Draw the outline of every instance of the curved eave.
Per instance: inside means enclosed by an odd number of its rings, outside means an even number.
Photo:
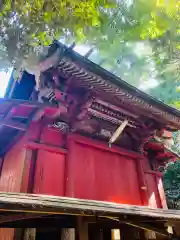
[[[78,72],[82,74],[82,73],[87,74],[93,78],[92,85],[95,85],[97,79],[99,83],[100,81],[99,88],[105,81],[108,85],[108,89],[105,92],[110,95],[116,95],[121,100],[127,100],[127,104],[131,104],[132,106],[140,109],[144,111],[144,115],[149,116],[154,116],[155,119],[164,124],[168,125],[177,130],[180,129],[180,111],[177,110],[152,97],[129,84],[106,70],[102,68],[85,57],[77,53],[70,48],[67,47],[61,43],[59,43],[59,47],[62,51],[61,59],[59,65],[63,70],[63,65],[65,65],[65,69],[69,68],[75,69],[78,77]],[[81,77],[81,81],[83,81],[83,77]],[[98,89],[98,84],[96,86]],[[111,88],[111,91],[108,90]]]

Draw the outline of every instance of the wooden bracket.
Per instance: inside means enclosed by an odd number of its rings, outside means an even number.
[[[116,138],[120,138],[119,137],[127,125],[128,124],[128,120],[124,120],[114,133],[110,139],[109,142],[110,145],[116,141],[118,139]]]

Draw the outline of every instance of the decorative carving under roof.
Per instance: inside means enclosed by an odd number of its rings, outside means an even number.
[[[88,135],[95,138],[102,139],[108,143],[113,134],[118,128],[122,122],[127,121],[127,125],[117,140],[115,144],[119,145],[131,150],[139,151],[143,151],[145,143],[152,139],[157,131],[164,129],[171,131],[175,131],[180,129],[180,112],[158,101],[128,84],[119,78],[90,61],[86,57],[82,57],[71,49],[61,44],[56,42],[55,47],[60,51],[59,62],[55,65],[50,61],[51,57],[47,57],[47,61],[50,67],[49,70],[41,63],[43,69],[48,70],[41,74],[40,90],[39,95],[39,101],[43,103],[49,103],[59,109],[59,114],[53,120],[58,123],[53,126],[58,128],[63,131],[74,131]],[[64,128],[65,125],[61,123],[67,124],[69,128]]]

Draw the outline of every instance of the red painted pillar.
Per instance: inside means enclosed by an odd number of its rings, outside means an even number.
[[[143,205],[145,206],[148,205],[148,201],[147,186],[145,174],[143,160],[144,162],[144,158],[138,158],[136,159],[137,165],[136,163],[137,169],[137,173],[139,181],[140,191],[140,193],[142,204]]]
[[[163,185],[162,180],[163,179],[159,176],[156,176],[156,182],[158,191],[161,204],[161,205],[163,209],[167,209],[168,207],[167,208],[167,203],[165,194]]]

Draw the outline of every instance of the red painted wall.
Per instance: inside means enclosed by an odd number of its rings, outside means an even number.
[[[12,228],[0,228],[0,239],[3,240],[13,240],[14,238],[14,229]]]
[[[147,205],[153,207],[166,207],[166,202],[161,180],[146,171],[150,170],[147,159],[143,158],[140,154],[130,152],[114,147],[110,148],[106,145],[82,136],[73,134],[66,137],[56,130],[53,130],[42,124],[31,124],[30,128],[25,137],[10,150],[5,156],[0,177],[0,191],[25,192],[63,196],[108,201],[112,201],[120,203],[140,205]],[[67,146],[67,151],[63,150],[64,146]]]
[[[111,149],[105,151],[97,146],[92,146],[91,144],[87,144],[87,140],[84,144],[77,140],[69,140],[69,144],[68,147],[69,151],[67,159],[68,168],[67,171],[67,176],[66,195],[70,197],[89,199],[99,200],[106,201],[113,201],[126,204],[132,204],[141,205],[140,189],[136,167],[136,159],[131,158],[119,153],[112,152]]]
[[[19,192],[20,192],[21,188],[23,172],[25,164],[26,150],[27,149],[23,147],[23,141],[20,141],[8,152],[4,158],[0,179],[0,191]]]
[[[30,171],[26,171],[29,163],[29,156],[31,156],[31,150],[24,147],[24,139],[21,139],[18,143],[14,145],[12,149],[7,153],[2,162],[0,177],[0,191],[11,192],[21,192],[23,189],[23,192],[27,192],[27,182],[29,181],[24,181],[25,177],[27,178]],[[0,239],[3,240],[12,240],[14,239],[15,229],[11,228],[0,228]]]
[[[65,155],[51,152],[44,150],[39,150],[38,152],[36,165],[35,174],[34,184],[34,188],[33,192],[37,194],[46,194],[51,195],[64,196],[64,191],[65,191],[64,187],[64,183],[65,177],[64,179],[65,165]]]

